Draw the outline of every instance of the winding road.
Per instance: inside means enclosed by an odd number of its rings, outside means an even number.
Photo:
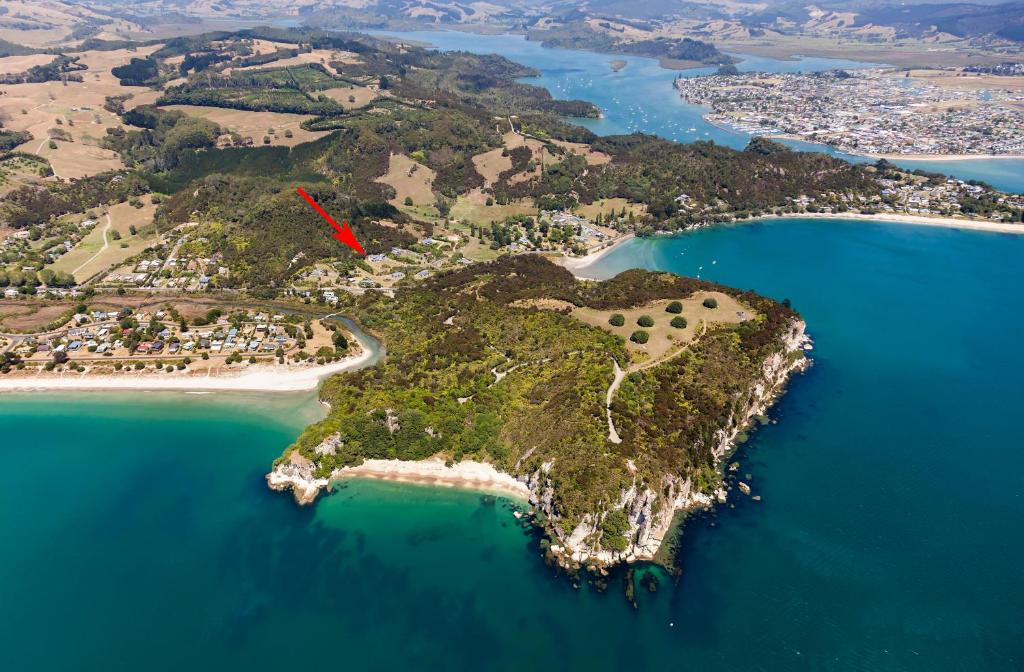
[[[103,245],[98,252],[70,272],[74,275],[83,268],[93,261],[109,248],[108,232],[112,226],[112,220],[108,212],[106,216],[107,223],[103,230]]]

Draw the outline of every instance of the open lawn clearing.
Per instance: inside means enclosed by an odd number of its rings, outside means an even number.
[[[389,171],[375,181],[395,188],[396,195],[391,201],[396,204],[405,205],[407,198],[411,198],[413,206],[421,206],[432,205],[436,200],[432,190],[435,171],[426,166],[421,164],[402,154],[391,154],[389,162]]]
[[[631,212],[637,217],[643,216],[646,212],[646,204],[634,204],[623,198],[610,198],[608,199],[600,199],[591,204],[581,206],[575,209],[573,213],[591,220],[595,219],[600,213],[605,221],[613,212],[617,215],[625,209],[627,213]]]
[[[108,268],[121,263],[159,240],[152,223],[156,206],[150,202],[148,197],[143,197],[144,207],[136,208],[125,202],[110,207],[106,215],[100,217],[97,224],[80,243],[48,267],[55,271],[64,271],[72,274],[79,283]],[[136,236],[131,235],[130,228],[133,224],[137,230]],[[121,236],[120,240],[113,240],[115,231]]]
[[[255,145],[262,145],[264,136],[268,135],[268,130],[273,129],[275,133],[270,136],[270,145],[292,146],[317,139],[329,133],[324,131],[316,132],[301,129],[300,124],[312,116],[287,113],[247,111],[213,107],[186,105],[169,105],[161,109],[177,110],[189,115],[204,118],[244,137],[252,138]],[[284,131],[291,131],[293,137],[287,138]]]
[[[611,162],[611,156],[599,151],[593,150],[589,145],[558,140],[552,140],[554,144],[564,149],[570,154],[580,155],[584,157],[589,166],[605,165]]]
[[[30,160],[23,157],[13,157],[0,163],[0,197],[19,187],[30,184],[41,184],[44,180],[40,174],[40,169],[44,168],[44,163],[37,160]],[[1,230],[4,224],[0,223]]]
[[[503,172],[511,169],[513,165],[510,157],[505,154],[506,150],[499,148],[484,153],[478,154],[472,157],[472,161],[477,172],[484,177],[485,183],[483,188],[487,189],[497,182],[499,175]]]
[[[30,54],[32,55],[11,56],[0,58],[0,74],[20,74],[35,66],[45,65],[53,61],[56,56],[48,54]]]
[[[345,110],[349,110],[363,107],[374,100],[379,97],[378,92],[368,87],[362,86],[354,86],[352,87],[344,86],[342,87],[327,89],[319,92],[329,97],[339,103]]]
[[[234,71],[247,71],[270,68],[285,67],[314,63],[322,65],[330,71],[332,70],[330,63],[335,62],[346,64],[357,64],[362,62],[358,55],[353,52],[322,49],[316,49],[306,53],[301,53],[293,57],[284,58],[265,64],[254,65],[230,69]],[[274,49],[270,49],[259,53],[273,53]]]
[[[163,91],[148,89],[134,92],[131,98],[124,102],[124,109],[129,110],[142,105],[153,105],[162,95]],[[132,87],[133,89],[138,87]]]
[[[451,210],[450,216],[457,221],[465,220],[478,225],[489,225],[493,222],[502,222],[508,217],[518,215],[537,215],[537,209],[530,199],[517,200],[505,205],[485,205],[489,196],[479,189],[475,189],[463,196],[459,196]]]
[[[44,329],[63,316],[69,316],[76,303],[70,302],[48,303],[40,303],[6,299],[0,301],[0,331],[22,333],[33,333]]]
[[[676,315],[665,311],[671,300],[661,300],[639,307],[621,310],[598,310],[586,307],[573,309],[572,315],[578,319],[622,337],[633,358],[628,371],[638,370],[672,357],[707,328],[712,328],[717,324],[737,324],[754,316],[753,312],[728,295],[718,292],[697,292],[685,299],[680,299],[684,309],[679,315],[686,319],[688,325],[680,330],[669,325]],[[638,330],[646,331],[650,336],[649,342],[642,345],[629,340],[631,335]],[[625,317],[624,326],[616,327],[609,324],[609,318],[617,312]],[[641,327],[637,323],[641,316],[650,316],[655,324],[651,327]],[[708,298],[714,298],[718,303],[718,308],[706,308],[702,302]]]
[[[561,161],[561,157],[554,157],[545,147],[545,143],[535,139],[525,137],[513,131],[509,131],[503,135],[503,143],[509,150],[521,147],[526,147],[531,150],[533,160],[536,165],[532,171],[525,171],[512,176],[508,181],[512,184],[517,184],[541,176],[543,166]]]
[[[78,178],[111,170],[115,170],[123,167],[123,163],[118,155],[113,151],[76,142],[72,143],[56,141],[57,149],[51,149],[47,140],[43,139],[31,151],[47,159],[50,163],[56,176],[64,178]]]

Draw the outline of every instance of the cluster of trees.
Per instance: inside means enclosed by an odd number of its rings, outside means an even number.
[[[294,191],[294,185],[270,179],[215,175],[203,179],[169,198],[158,209],[156,220],[159,229],[166,229],[186,221],[205,220],[213,224],[204,231],[211,252],[220,252],[233,273],[224,283],[230,287],[247,287],[254,293],[268,296],[277,295],[286,285],[288,279],[303,268],[320,260],[349,255],[328,233],[323,222]],[[383,199],[372,201],[346,197],[343,193],[323,185],[306,183],[303,187],[329,212],[343,213],[368,253],[389,251],[393,246],[408,246],[416,241],[412,235],[399,229],[374,223],[377,219],[388,218],[403,221],[402,215]]]
[[[160,105],[182,104],[217,107],[254,111],[263,111],[331,116],[344,112],[344,108],[335,101],[324,95],[315,96],[296,89],[284,88],[210,88],[183,85],[167,89],[158,101]]]
[[[11,150],[19,145],[29,141],[33,138],[32,134],[26,131],[14,131],[2,128],[2,124],[0,124],[0,152],[5,152]]]
[[[148,86],[158,83],[160,75],[159,64],[151,57],[141,58],[133,57],[127,64],[115,67],[110,70],[114,76],[118,78],[121,86]]]
[[[11,287],[33,289],[44,285],[48,287],[72,287],[76,284],[72,275],[63,271],[55,272],[49,269],[44,268],[40,270],[8,270],[0,269],[0,287]]]
[[[71,81],[82,82],[82,76],[74,73],[86,69],[85,65],[79,62],[81,57],[75,56],[57,55],[54,60],[46,64],[34,66],[21,73],[8,74],[0,76],[0,84],[10,85],[28,83],[41,83],[49,81]]]
[[[175,168],[189,151],[214,147],[221,131],[217,124],[202,118],[190,116],[177,111],[166,111],[150,106],[139,106],[121,115],[125,123],[141,130],[126,130],[120,127],[109,128],[103,142],[104,146],[119,153],[127,165],[157,172]]]
[[[76,212],[82,212],[103,204],[121,202],[149,192],[149,188],[145,180],[139,175],[116,171],[48,184],[44,186],[26,185],[13,190],[0,198],[0,220],[15,228],[25,228],[46,223],[53,217]]]

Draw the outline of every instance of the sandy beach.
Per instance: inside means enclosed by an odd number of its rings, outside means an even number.
[[[964,219],[949,217],[935,217],[899,214],[824,213],[795,213],[782,215],[767,215],[748,220],[740,220],[735,223],[772,219],[790,219],[801,218],[851,220],[882,222],[949,228],[998,233],[1024,234],[1024,223],[1010,223]]]
[[[179,391],[242,391],[265,392],[297,392],[314,390],[325,377],[358,367],[372,358],[372,351],[360,340],[361,352],[331,364],[320,366],[252,366],[234,375],[205,376],[188,374],[187,372],[163,373],[146,372],[142,373],[127,372],[122,375],[94,375],[65,372],[59,374],[42,371],[35,375],[16,375],[0,376],[0,392],[79,390],[109,391],[116,390]]]
[[[630,233],[620,237],[607,246],[581,257],[564,257],[552,259],[555,262],[574,273],[593,264],[624,243],[634,238],[634,234]]]
[[[508,474],[499,471],[490,464],[467,460],[448,466],[439,457],[421,461],[410,461],[371,459],[356,467],[347,467],[332,474],[332,480],[348,478],[369,478],[409,483],[477,490],[500,494],[518,499],[527,500],[531,494],[527,486]]]

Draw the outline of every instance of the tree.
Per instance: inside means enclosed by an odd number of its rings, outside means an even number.
[[[617,509],[607,513],[602,523],[601,545],[609,550],[620,552],[625,550],[628,544],[628,541],[625,535],[629,530],[629,521],[627,516],[624,511]]]
[[[407,196],[404,200],[405,207],[406,206],[413,206],[413,200],[411,196]]]
[[[687,326],[687,319],[681,316],[677,316],[671,319],[670,325],[674,328],[681,329]]]
[[[616,313],[611,315],[609,319],[609,324],[616,327],[620,327],[624,325],[625,321],[624,316],[620,313]]]
[[[62,351],[54,351],[52,357],[54,364],[62,364],[66,363],[70,359],[66,352]]]
[[[712,297],[708,297],[703,300],[702,305],[706,308],[711,309],[715,309],[718,307],[718,303],[716,299]]]
[[[649,341],[650,336],[648,332],[643,330],[637,330],[632,333],[630,340],[638,344],[645,344]]]
[[[654,326],[654,320],[648,315],[641,315],[637,320],[637,325],[642,327],[649,328]]]
[[[679,301],[671,301],[666,308],[666,312],[670,313],[677,314],[681,313],[683,309],[683,304]]]

